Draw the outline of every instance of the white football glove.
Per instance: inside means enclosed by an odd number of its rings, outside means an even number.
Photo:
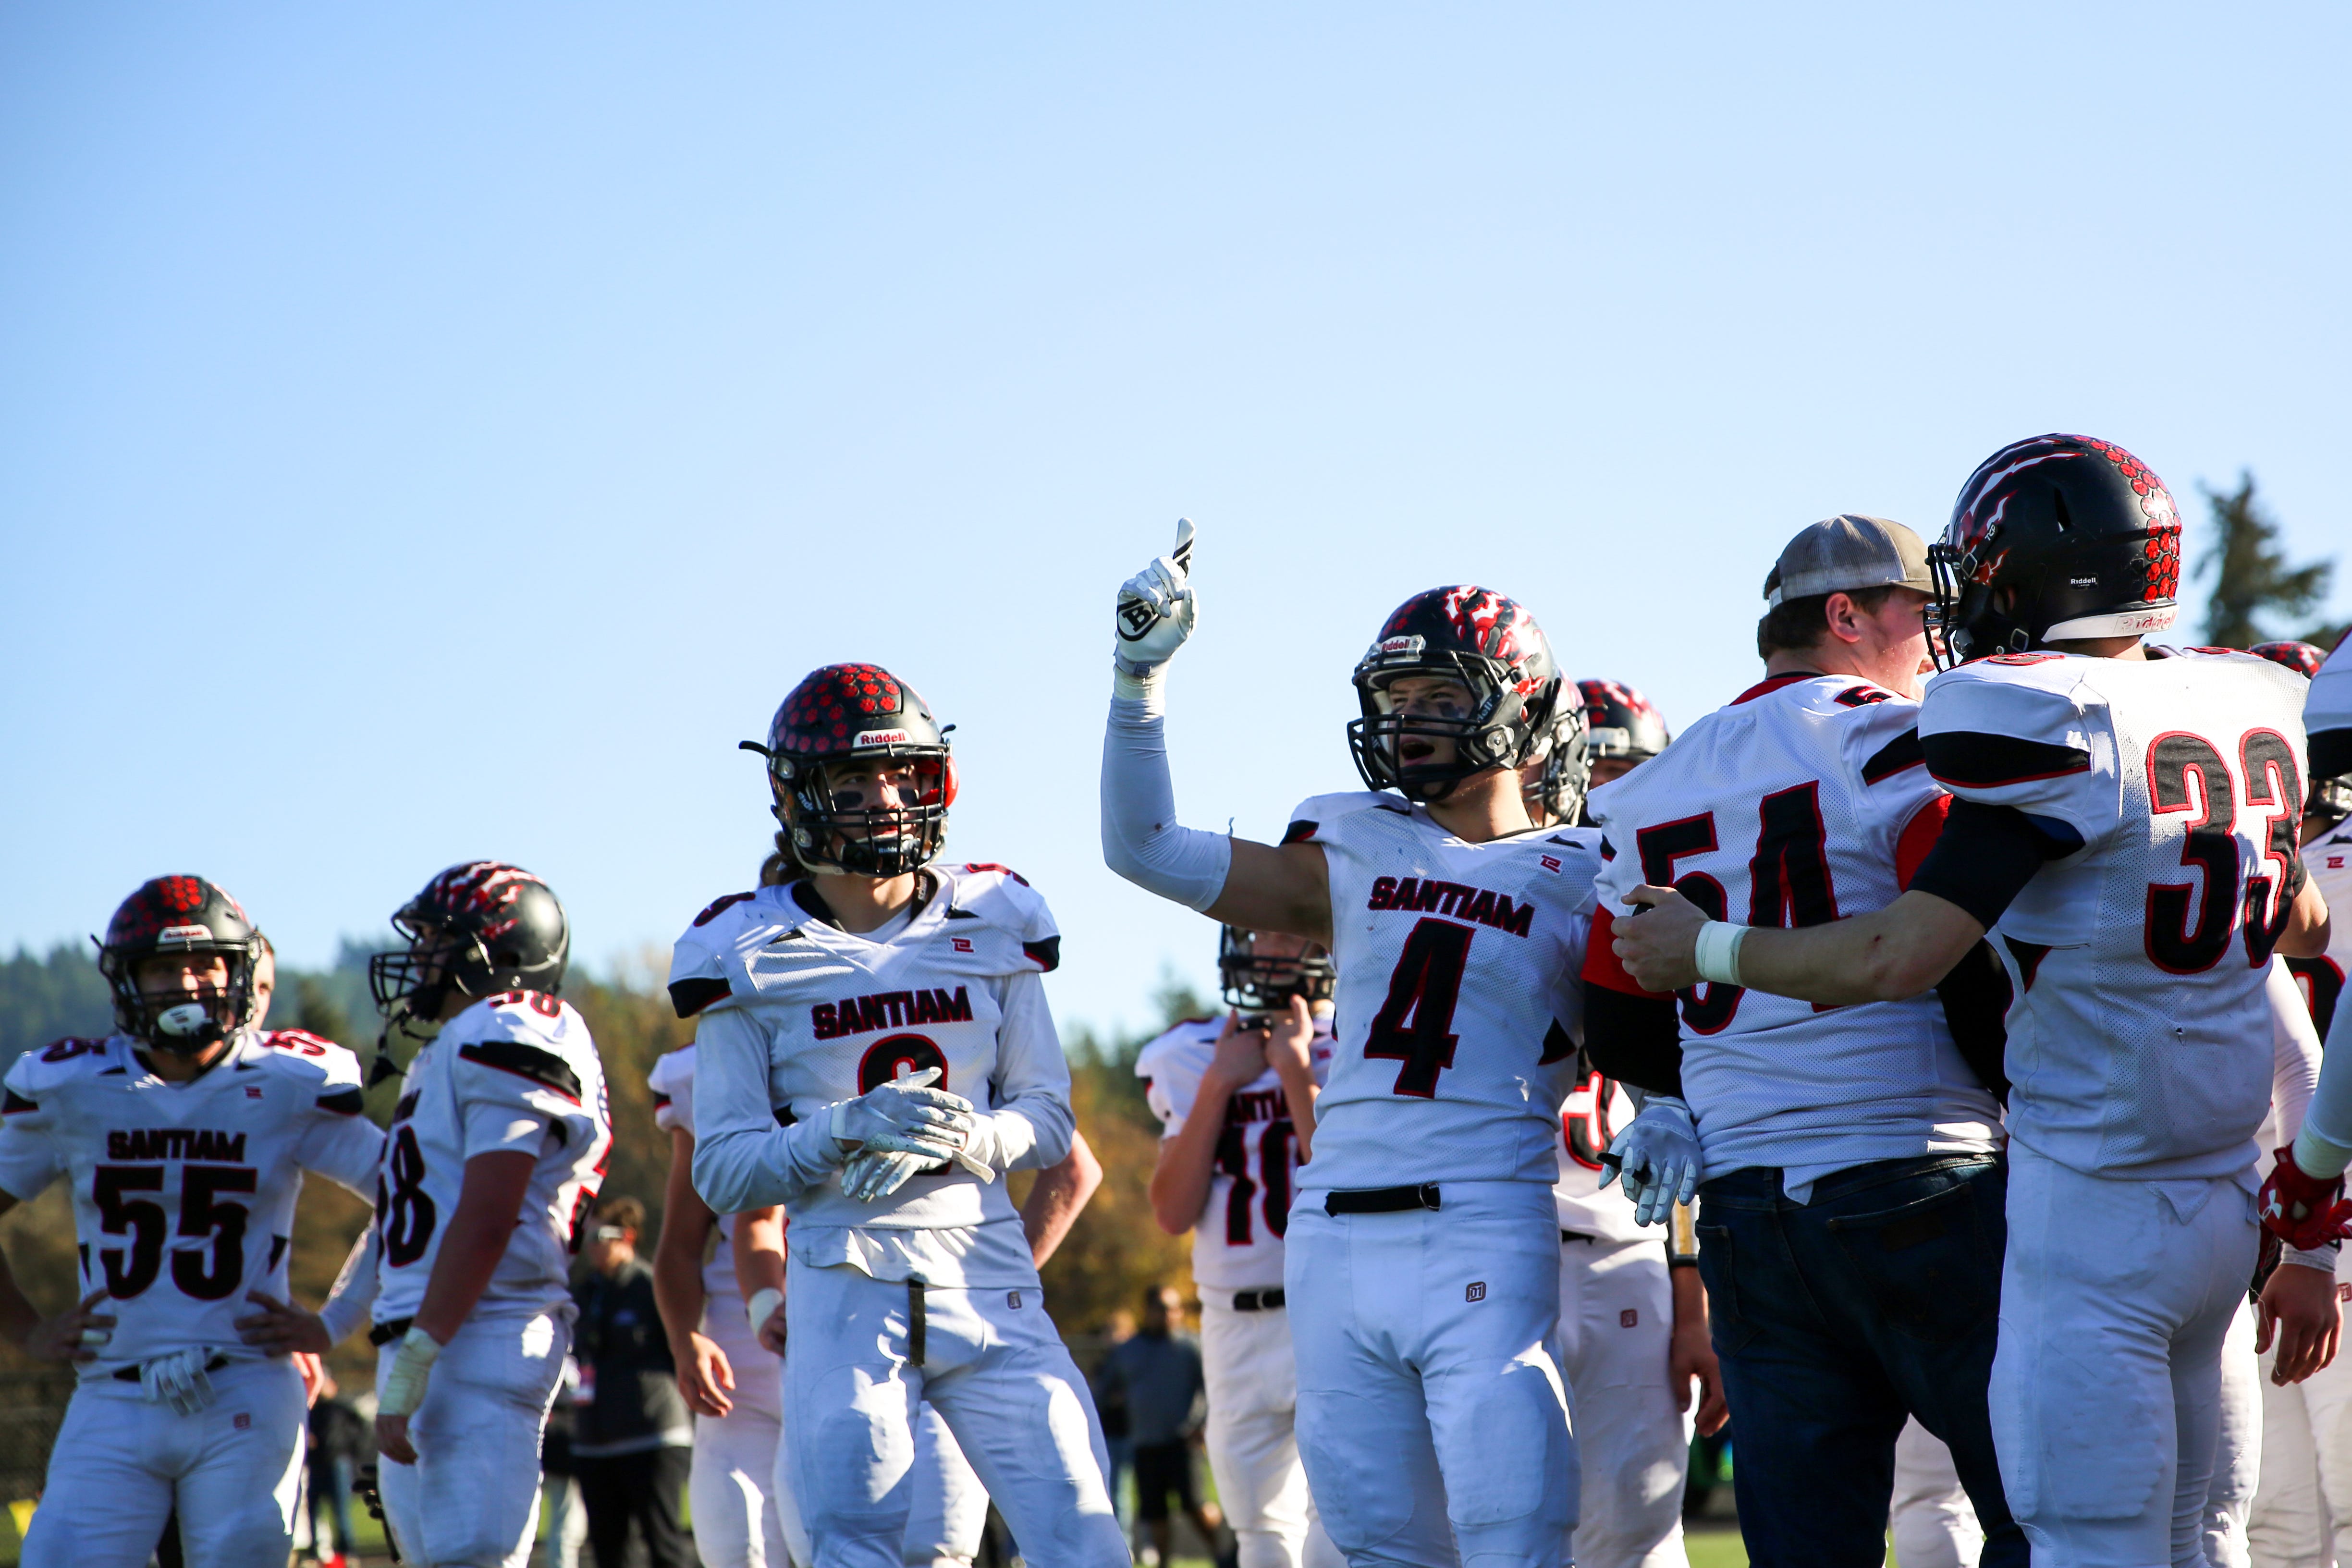
[[[973,1126],[973,1107],[961,1097],[929,1087],[941,1075],[936,1067],[888,1081],[859,1097],[831,1104],[831,1135],[841,1143],[866,1146],[887,1137],[911,1135],[936,1148],[933,1160],[948,1158],[970,1142]]]
[[[402,1338],[391,1369],[385,1375],[378,1407],[379,1415],[412,1416],[425,1396],[429,1371],[444,1347],[423,1329],[412,1326]]]
[[[878,1202],[890,1196],[915,1175],[940,1164],[945,1153],[880,1148],[877,1142],[866,1145],[846,1162],[840,1175],[845,1195],[860,1202]]]
[[[1681,1098],[1652,1094],[1636,1119],[1613,1138],[1603,1162],[1611,1167],[1599,1184],[1605,1189],[1612,1180],[1622,1177],[1625,1193],[1634,1202],[1636,1224],[1665,1223],[1676,1203],[1689,1203],[1705,1173],[1701,1147],[1690,1109]]]
[[[1188,580],[1195,529],[1188,519],[1179,519],[1174,549],[1121,584],[1117,603],[1114,666],[1120,673],[1138,679],[1150,677],[1172,656],[1192,633],[1197,616],[1197,597]]]
[[[205,1349],[195,1348],[172,1352],[143,1363],[139,1372],[143,1393],[149,1400],[169,1405],[175,1413],[184,1416],[194,1415],[208,1406],[215,1396],[205,1366],[208,1357]]]

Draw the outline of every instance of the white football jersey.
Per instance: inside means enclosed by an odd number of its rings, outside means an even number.
[[[0,1187],[27,1202],[60,1175],[71,1183],[81,1276],[79,1295],[104,1287],[118,1325],[81,1375],[100,1376],[167,1352],[201,1346],[240,1360],[262,1354],[241,1344],[232,1320],[249,1313],[248,1290],[288,1299],[287,1258],[303,1171],[314,1171],[364,1196],[371,1194],[384,1135],[362,1114],[362,1076],[356,1058],[344,1048],[298,1030],[243,1032],[211,1068],[187,1084],[167,1084],[142,1066],[131,1038],[67,1039],[23,1054],[7,1072],[0,1131]]]
[[[853,1200],[843,1191],[837,1168],[803,1185],[771,1173],[775,1134],[894,1079],[936,1068],[935,1087],[970,1100],[981,1113],[1024,1122],[1004,1134],[1024,1149],[1015,1168],[1050,1165],[1066,1153],[1072,1128],[1068,1076],[1040,978],[1058,962],[1059,938],[1045,901],[1023,879],[1001,866],[929,867],[919,905],[874,934],[850,933],[801,904],[791,885],[719,900],[676,944],[669,989],[680,1011],[698,1014],[697,1177],[719,1162],[757,1157],[762,1172],[748,1184],[780,1181],[774,1199],[787,1204],[793,1257],[820,1267],[847,1262],[882,1279],[921,1272],[931,1284],[1016,1285],[1035,1281],[1019,1216],[1002,1180],[985,1182],[957,1164],[918,1174],[881,1202]],[[922,1242],[919,1235],[976,1228],[985,1237]]]
[[[1192,1268],[1196,1283],[1216,1289],[1238,1290],[1272,1288],[1283,1284],[1283,1243],[1298,1167],[1293,1120],[1280,1078],[1271,1068],[1228,1099],[1203,1212],[1192,1230]],[[1224,1024],[1221,1017],[1183,1021],[1143,1047],[1134,1070],[1145,1080],[1148,1103],[1163,1122],[1163,1140],[1177,1136],[1192,1111]],[[1329,1013],[1318,1016],[1308,1053],[1311,1074],[1318,1087],[1328,1082],[1335,1045]]]
[[[1690,727],[1664,753],[1592,792],[1590,809],[1605,834],[1600,920],[1586,978],[1632,993],[1640,990],[1617,963],[1607,933],[1638,885],[1675,886],[1712,918],[1783,930],[1820,924],[1892,904],[1943,823],[1944,795],[1923,765],[1916,704],[1856,677],[1796,674],[1769,679]],[[1684,1084],[1711,1174],[1753,1166],[1782,1168],[1787,1192],[1801,1203],[1821,1177],[1868,1162],[1997,1147],[2001,1109],[1960,1058],[1937,995],[1834,1008],[1717,983],[1680,992]]]
[[[690,1044],[659,1057],[649,1076],[656,1128],[666,1133],[677,1128],[693,1132],[695,1113],[694,1087],[696,1047]],[[736,1215],[716,1215],[716,1244],[702,1270],[706,1297],[725,1300],[739,1298],[740,1293],[734,1271],[732,1236]]]
[[[2142,661],[2038,653],[1990,657],[1939,676],[1925,697],[1920,731],[1936,777],[1959,797],[2017,809],[2073,850],[2041,869],[1999,919],[1994,944],[2013,987],[2008,1016],[2009,1131],[2035,1152],[2084,1173],[2147,1178],[2249,1175],[2272,1089],[2271,1026],[2264,996],[2272,944],[2285,918],[2304,789],[2303,678],[2263,658],[2228,651],[2195,650]]]
[[[608,1098],[600,1059],[584,1019],[567,1001],[536,992],[509,992],[477,1002],[447,1023],[412,1059],[386,1139],[377,1188],[379,1289],[372,1312],[377,1324],[413,1317],[422,1300],[447,1224],[456,1212],[467,1160],[487,1152],[528,1152],[537,1159],[511,1240],[476,1310],[477,1313],[536,1312],[568,1300],[570,1264],[609,1161],[612,1141]]]
[[[1284,841],[1320,844],[1328,868],[1339,1039],[1328,1082],[1318,1100],[1313,1159],[1298,1173],[1301,1192],[1380,1188],[1449,1181],[1557,1181],[1557,1111],[1572,1086],[1583,1021],[1580,969],[1591,913],[1599,836],[1583,827],[1540,828],[1475,845],[1456,837],[1398,795],[1352,794],[1311,798],[1297,808]]]
[[[1612,1182],[1605,1190],[1600,1184],[1606,1172],[1601,1158],[1616,1134],[1631,1123],[1638,1110],[1625,1087],[1600,1073],[1580,1058],[1580,1072],[1559,1114],[1559,1172],[1554,1192],[1561,1231],[1603,1242],[1654,1241],[1660,1233],[1636,1225],[1633,1204],[1625,1196],[1622,1184]]]

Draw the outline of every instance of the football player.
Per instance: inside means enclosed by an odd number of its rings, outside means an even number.
[[[503,862],[460,863],[436,876],[392,918],[407,948],[371,960],[371,989],[391,1031],[440,1026],[407,1065],[379,1173],[373,1274],[353,1269],[323,1311],[331,1331],[373,1290],[371,1342],[379,1346],[377,1428],[384,1517],[404,1562],[424,1565],[520,1566],[530,1548],[539,1487],[541,1437],[571,1342],[569,1267],[609,1159],[612,1134],[603,1068],[584,1018],[559,994],[568,963],[568,922],[556,895],[539,877]]]
[[[142,1568],[175,1504],[185,1561],[200,1568],[284,1561],[292,1547],[292,1510],[306,1447],[304,1380],[284,1354],[247,1346],[233,1324],[250,1293],[286,1295],[288,1252],[304,1170],[367,1195],[383,1138],[361,1114],[361,1075],[350,1051],[299,1031],[260,1032],[255,983],[260,935],[234,899],[204,878],[171,875],[145,882],[113,913],[99,959],[113,997],[116,1032],[102,1039],[68,1039],[23,1054],[7,1072],[0,1139],[0,1212],[34,1198],[60,1176],[72,1186],[81,1269],[79,1306],[44,1321],[0,1263],[0,1330],[39,1359],[75,1363],[80,1378],[51,1455],[47,1486],[23,1549],[26,1563],[74,1568]]]
[[[1045,1310],[1031,1248],[1002,1175],[1058,1163],[1072,1145],[1068,1078],[1041,980],[1058,961],[1059,938],[1044,900],[1020,878],[998,865],[937,866],[956,779],[945,736],[915,690],[874,665],[828,665],[803,679],[778,709],[765,745],[780,844],[800,873],[787,884],[718,900],[677,942],[669,990],[681,1016],[698,1016],[695,1185],[717,1213],[782,1203],[789,1215],[784,1466],[822,1568],[898,1568],[908,1525],[915,1412],[925,1400],[939,1410],[1031,1562],[1045,1568],[1123,1563],[1123,1544],[1104,1482],[1104,1448],[1085,1384]]]
[[[1597,1064],[1653,1091],[1618,1144],[1648,1219],[1706,1176],[1697,1238],[1727,1396],[1748,1435],[1735,1475],[1744,1536],[1759,1564],[1880,1563],[1897,1438],[1909,1415],[1950,1446],[1988,1535],[1987,1563],[2023,1564],[2028,1546],[2003,1502],[1986,1405],[2000,1267],[2000,1105],[1985,1082],[1998,1066],[1971,1068],[1935,994],[1832,1012],[1715,985],[1671,998],[1645,994],[1616,963],[1606,937],[1628,891],[1644,883],[1676,883],[1718,912],[1739,906],[1758,926],[1805,926],[1894,901],[1942,824],[1948,799],[1920,765],[1916,725],[1931,584],[1925,542],[1899,522],[1849,513],[1807,527],[1788,542],[1767,578],[1758,643],[1766,678],[1687,731],[1665,755],[1592,793],[1590,807],[1611,853],[1588,966],[1591,1053]],[[1882,1239],[1878,1230],[1919,1214],[1939,1216]],[[1937,1284],[1898,1311],[1888,1307],[1930,1278]]]
[[[2195,1562],[2214,1461],[2221,1343],[2255,1263],[2253,1138],[2273,1096],[2266,974],[2273,952],[2308,956],[2326,944],[2327,910],[2304,873],[2294,829],[2304,794],[2302,681],[2263,659],[2221,649],[2152,657],[2140,639],[2174,619],[2180,527],[2170,494],[2147,467],[2112,442],[2049,435],[2004,447],[1969,477],[1935,556],[1940,629],[1957,664],[1929,686],[1917,721],[1926,770],[1956,797],[1938,841],[1902,896],[1879,910],[1790,931],[1725,921],[1672,888],[1645,885],[1629,897],[1651,912],[1615,923],[1618,955],[1645,986],[1735,987],[1837,1007],[1918,996],[1970,955],[1989,931],[2012,994],[2006,1017],[2010,1161],[2006,1251],[1990,1396],[2003,1483],[2040,1560],[2052,1563]],[[2334,1296],[2315,1269],[2279,1268],[2263,1293],[2281,1336],[2275,1376],[2299,1381],[2325,1358],[2335,1334]]]
[[[1537,829],[1528,819],[1518,770],[1537,756],[1563,686],[1542,632],[1523,606],[1490,590],[1464,584],[1416,594],[1387,617],[1352,674],[1361,714],[1348,731],[1366,794],[1310,798],[1276,847],[1180,826],[1163,739],[1167,664],[1196,623],[1189,521],[1176,546],[1120,589],[1102,786],[1105,859],[1123,878],[1228,924],[1304,938],[1329,951],[1338,968],[1338,1043],[1285,1239],[1285,1289],[1298,1373],[1297,1442],[1325,1530],[1350,1563],[1557,1564],[1576,1516],[1575,1454],[1552,1343],[1558,1327],[1557,1110],[1571,1089],[1583,1008],[1577,974],[1590,922],[1598,837],[1582,828]]]
[[[1595,678],[1576,682],[1584,717],[1584,742],[1591,788],[1607,784],[1663,752],[1673,739],[1661,713],[1638,689],[1620,681]]]
[[[1569,1386],[1582,1471],[1579,1518],[1570,1553],[1580,1568],[1660,1568],[1683,1563],[1682,1514],[1693,1421],[1688,1415],[1694,1378],[1701,1389],[1695,1429],[1712,1436],[1727,1421],[1687,1206],[1677,1205],[1665,1247],[1636,1225],[1634,1205],[1622,1189],[1605,1185],[1604,1155],[1615,1133],[1637,1113],[1632,1093],[1591,1065],[1580,1058],[1575,1086],[1561,1111],[1556,1200],[1561,1234],[1559,1361]],[[1591,771],[1605,759],[1619,763],[1611,776],[1621,776],[1664,748],[1664,722],[1633,689],[1613,681],[1579,682],[1586,702],[1560,704],[1543,757],[1525,769],[1529,816],[1539,826],[1580,821]],[[1594,711],[1619,721],[1620,736],[1588,747],[1588,725]],[[1639,749],[1627,742],[1638,727]]]
[[[1149,1190],[1154,1215],[1169,1235],[1192,1234],[1192,1272],[1202,1304],[1202,1357],[1207,1404],[1205,1447],[1225,1521],[1234,1532],[1239,1568],[1335,1568],[1339,1560],[1315,1512],[1295,1437],[1297,1377],[1283,1281],[1284,1240],[1298,1165],[1311,1151],[1315,1098],[1330,1068],[1335,971],[1327,953],[1301,938],[1221,927],[1218,963],[1227,1016],[1181,1022],[1141,1048],[1135,1068],[1164,1130]]]
[[[2312,772],[2299,834],[2308,872],[2333,910],[2352,906],[2352,828],[2345,821],[2352,813],[2352,757],[2345,758],[2342,771],[2331,774],[2321,770],[2331,760],[2322,753],[2335,742],[2321,739],[2328,731],[2315,727],[2308,710]],[[2352,919],[2332,926],[2329,950],[2319,956],[2285,958],[2303,992],[2318,1032],[2324,1039],[2329,1029],[2347,971],[2352,971]],[[2322,651],[2307,642],[2279,641],[2259,644],[2249,650],[2315,680],[2327,660]],[[2352,685],[2352,668],[2347,668],[2344,681]]]

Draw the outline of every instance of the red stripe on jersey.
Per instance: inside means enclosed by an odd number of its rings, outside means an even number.
[[[1769,678],[1746,690],[1734,699],[1729,705],[1737,706],[1769,693],[1791,683],[1821,678],[1819,671],[1801,671]]]
[[[1613,912],[1604,907],[1596,910],[1590,931],[1586,956],[1580,978],[1586,982],[1634,996],[1650,997],[1668,994],[1646,991],[1623,967],[1613,949]]]
[[[1906,825],[1897,841],[1895,872],[1899,889],[1906,890],[1940,836],[1955,797],[1940,794],[1920,806]]]

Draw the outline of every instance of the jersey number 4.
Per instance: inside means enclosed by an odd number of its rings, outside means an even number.
[[[2145,950],[2152,963],[2172,973],[2196,973],[2210,969],[2225,955],[2242,915],[2249,965],[2266,964],[2292,911],[2285,889],[2297,856],[2297,828],[2305,795],[2292,747],[2282,735],[2264,728],[2247,731],[2239,741],[2237,774],[2219,749],[2200,736],[2179,731],[2160,735],[2150,744],[2146,769],[2151,812],[2158,816],[2195,812],[2181,846],[2180,864],[2201,871],[2201,888],[2190,881],[2152,883],[2146,893]],[[2268,813],[2262,845],[2264,873],[2245,878],[2242,900],[2240,844],[2235,829],[2241,779],[2246,804]]]
[[[1439,919],[1423,918],[1407,936],[1383,1005],[1370,1025],[1363,1051],[1365,1058],[1400,1060],[1392,1093],[1417,1098],[1434,1098],[1440,1072],[1453,1065],[1457,1039],[1452,1025],[1475,932],[1472,928]]]

